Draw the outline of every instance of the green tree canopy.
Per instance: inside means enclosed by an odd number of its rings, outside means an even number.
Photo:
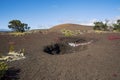
[[[13,30],[19,32],[25,32],[25,31],[30,29],[31,28],[27,26],[29,25],[25,23],[23,23],[19,20],[11,20],[9,23],[8,27]]]
[[[120,19],[116,21],[118,22],[115,24],[113,24],[114,29],[113,27],[113,29],[119,31],[120,31]]]
[[[107,30],[108,26],[107,25],[107,21],[106,23],[100,22],[94,22],[94,26],[93,29],[96,30]]]

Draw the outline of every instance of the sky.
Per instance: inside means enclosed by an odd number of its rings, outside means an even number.
[[[120,19],[120,0],[0,0],[0,29],[8,29],[8,27],[9,21],[14,20],[19,20],[24,23],[27,23],[30,28],[31,26],[31,29],[49,28],[56,25],[66,23],[74,23],[86,25],[93,25],[91,24],[95,21],[103,21],[106,19],[112,20],[119,19]]]

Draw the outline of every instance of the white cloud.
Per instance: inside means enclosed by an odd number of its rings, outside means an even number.
[[[117,16],[116,19],[120,19],[120,16]]]
[[[84,25],[88,25],[93,26],[95,24],[93,23],[100,20],[93,18],[95,19],[93,19],[86,21],[81,22],[80,24]]]
[[[84,25],[88,25],[90,26],[95,25],[91,22],[89,22],[85,21],[87,22],[82,22],[79,24]]]
[[[69,19],[63,20],[59,20],[59,24],[60,22],[61,24],[64,23],[72,23],[84,25],[88,25],[93,26],[94,24],[94,22],[99,21],[103,21],[101,22],[105,23],[105,20],[108,20],[108,25],[112,26],[113,23],[116,23],[117,20],[120,19],[120,16],[116,16],[118,17],[113,17],[115,18],[101,20],[95,18],[88,20],[84,21],[72,19],[67,20]]]
[[[98,21],[100,20],[98,20],[94,18],[94,19],[84,21],[72,19],[60,20],[58,21],[63,24],[64,23],[71,23],[84,25],[90,25],[90,26],[94,25],[94,22]]]
[[[118,17],[115,17],[109,20],[111,21],[108,22],[115,23],[119,18],[120,20],[120,16],[116,16]]]
[[[113,26],[113,24],[117,22],[118,19],[120,19],[120,16],[115,17],[110,19],[107,20],[109,20],[108,24],[109,26]],[[105,22],[105,21],[104,20],[104,22]]]

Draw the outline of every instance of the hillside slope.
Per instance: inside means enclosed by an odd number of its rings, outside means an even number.
[[[68,29],[73,31],[78,30],[92,30],[94,28],[92,26],[88,26],[76,24],[72,24],[71,23],[67,24],[62,24],[54,26],[51,28],[50,27],[50,31],[56,32],[57,31],[58,32],[62,30],[63,29]]]

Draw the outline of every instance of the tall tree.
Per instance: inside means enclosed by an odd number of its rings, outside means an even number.
[[[27,26],[29,25],[25,23],[23,23],[19,20],[11,20],[9,23],[8,27],[13,30],[19,32],[26,32],[24,31],[29,29],[31,28]]]
[[[94,22],[94,28],[93,26],[94,30],[102,30],[102,26],[104,26],[103,22]]]
[[[120,19],[118,19],[116,24],[113,24],[114,28],[112,29],[119,31],[120,31]]]
[[[108,27],[107,22],[109,21],[104,22],[106,23],[100,22],[94,22],[94,25],[93,29],[96,30],[105,30],[103,31],[107,30]]]

